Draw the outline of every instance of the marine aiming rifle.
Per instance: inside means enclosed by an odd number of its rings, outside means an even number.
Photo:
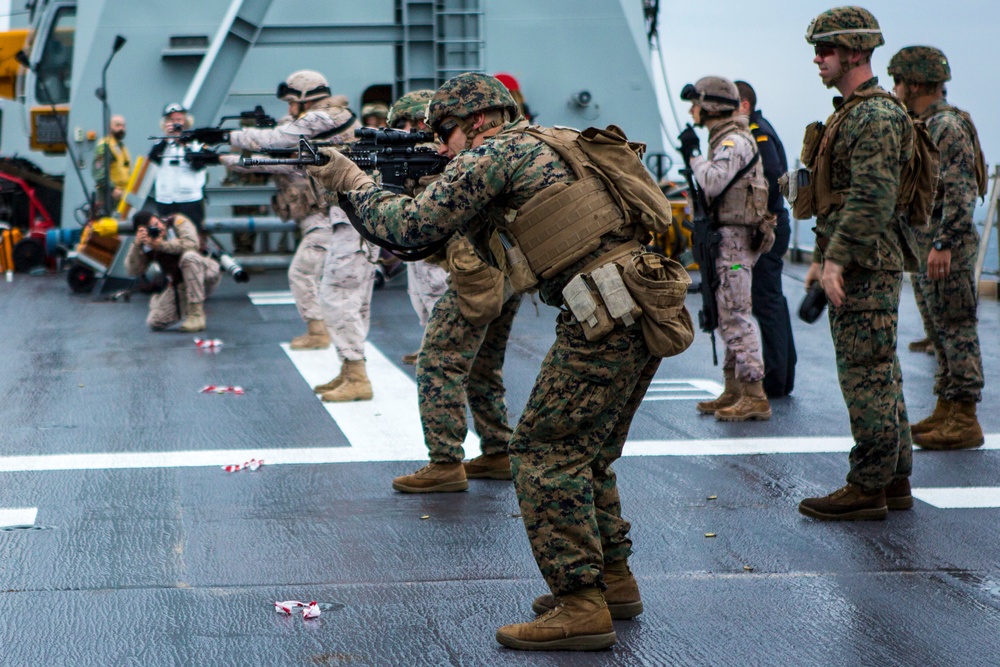
[[[702,297],[702,308],[699,312],[698,318],[701,330],[710,334],[712,343],[713,365],[718,365],[716,342],[714,332],[718,325],[718,308],[716,300],[716,291],[720,283],[715,267],[721,236],[707,205],[704,192],[696,185],[690,162],[692,156],[689,151],[681,150],[685,168],[679,172],[684,176],[688,185],[689,197],[692,207],[692,252],[695,260],[698,264],[701,279],[699,291]]]
[[[397,194],[415,186],[422,177],[440,173],[451,159],[438,153],[435,148],[423,144],[434,143],[434,134],[429,132],[407,132],[393,129],[359,128],[355,132],[358,141],[336,145],[341,152],[364,171],[380,173],[381,187]],[[319,149],[334,146],[331,142],[317,142],[301,139],[295,149],[266,149],[262,151],[272,157],[262,158],[243,158],[240,165],[250,168],[269,165],[322,166],[329,162],[329,156]],[[447,238],[419,247],[400,246],[375,236],[364,227],[350,201],[341,193],[339,202],[352,224],[362,237],[407,261],[423,259],[439,251],[447,242]]]

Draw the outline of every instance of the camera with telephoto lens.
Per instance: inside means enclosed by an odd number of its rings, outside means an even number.
[[[155,239],[159,237],[162,231],[160,227],[147,226],[147,237],[151,239]]]
[[[170,130],[175,133],[180,133],[184,131],[185,127],[183,123],[174,123],[170,125]]]

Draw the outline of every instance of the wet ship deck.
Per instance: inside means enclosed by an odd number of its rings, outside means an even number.
[[[423,455],[413,402],[413,370],[397,360],[418,346],[420,332],[403,285],[392,283],[375,295],[370,357],[377,401],[328,410],[309,391],[312,380],[331,371],[332,352],[289,353],[280,345],[302,329],[293,305],[253,305],[246,292],[287,290],[282,274],[270,272],[241,287],[227,278],[208,305],[210,335],[225,341],[219,354],[199,352],[188,335],[149,333],[143,325],[146,298],[98,303],[69,294],[62,277],[21,277],[0,287],[2,431],[0,468],[0,524],[34,528],[0,530],[0,663],[68,665],[945,665],[1000,664],[1000,481],[1000,417],[997,385],[999,309],[994,301],[980,305],[987,383],[981,414],[988,447],[968,452],[915,454],[915,509],[873,523],[823,524],[798,515],[795,504],[804,496],[827,492],[843,482],[850,436],[825,319],[812,326],[794,321],[799,360],[795,394],[775,403],[770,423],[728,424],[697,416],[693,406],[720,378],[702,333],[688,353],[665,361],[632,427],[627,456],[616,465],[626,514],[633,522],[634,565],[646,611],[633,622],[616,622],[619,645],[598,654],[524,653],[503,649],[492,638],[497,625],[531,618],[530,600],[544,589],[530,553],[510,482],[472,481],[468,493],[409,497],[390,490],[390,477],[412,471]],[[505,368],[512,418],[519,414],[553,333],[552,311],[525,304],[516,322]],[[901,355],[910,414],[920,419],[932,406],[933,358],[903,351]],[[275,614],[272,602],[291,599],[328,603],[320,619],[309,621]],[[901,341],[919,337],[919,320],[907,285],[901,321]],[[260,471],[225,473],[220,465],[264,457]],[[245,396],[198,393],[209,384],[243,386]],[[961,508],[964,487],[983,487],[976,507]],[[789,274],[784,287],[797,307],[802,283]]]

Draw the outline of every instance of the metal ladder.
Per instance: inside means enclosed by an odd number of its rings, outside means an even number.
[[[436,89],[447,79],[466,71],[481,71],[484,42],[482,34],[484,13],[480,0],[397,0],[397,19],[402,28],[401,51],[396,82],[397,96],[415,89]]]

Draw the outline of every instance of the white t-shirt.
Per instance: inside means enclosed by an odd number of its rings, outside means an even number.
[[[203,190],[207,180],[207,175],[205,169],[195,171],[188,162],[184,159],[185,147],[169,139],[162,153],[162,159],[156,176],[154,197],[156,202],[165,204],[193,202],[202,200],[205,196]],[[198,149],[197,145],[192,144],[191,149]]]

